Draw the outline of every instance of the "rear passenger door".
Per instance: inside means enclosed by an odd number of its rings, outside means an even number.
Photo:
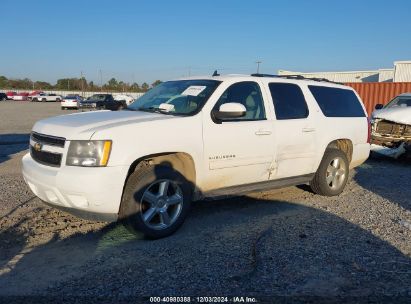
[[[317,126],[316,121],[308,106],[302,89],[299,85],[292,83],[273,82],[268,84],[268,88],[271,96],[276,118],[273,122],[276,141],[275,145],[276,153],[276,163],[277,167],[276,174],[271,178],[281,178],[297,176],[313,173],[315,171]]]

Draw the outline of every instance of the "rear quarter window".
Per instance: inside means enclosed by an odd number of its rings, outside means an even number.
[[[311,92],[316,100],[321,110],[325,116],[330,117],[366,117],[365,113],[362,107],[360,102],[355,93],[351,90],[336,88],[319,86],[315,86],[309,85],[308,87]]]

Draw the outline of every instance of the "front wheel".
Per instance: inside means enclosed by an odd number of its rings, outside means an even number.
[[[326,196],[335,196],[340,194],[344,189],[348,179],[349,171],[349,163],[346,154],[340,150],[335,148],[331,148],[326,150],[324,156],[316,173],[313,179],[310,183],[310,187],[315,193]]]
[[[147,237],[156,239],[168,236],[174,233],[183,223],[190,208],[191,192],[189,184],[181,174],[170,167],[161,165],[143,167],[132,173],[127,182],[120,207],[119,218],[131,232],[140,231]]]

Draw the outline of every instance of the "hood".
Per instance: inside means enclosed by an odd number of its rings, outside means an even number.
[[[372,115],[373,118],[376,118],[383,119],[398,123],[405,124],[411,124],[411,107],[394,107],[390,108],[386,108],[379,110],[374,111]]]
[[[90,139],[94,132],[107,128],[150,121],[170,119],[176,118],[175,116],[137,111],[94,111],[90,112],[83,112],[53,117],[38,121],[33,127],[33,131],[40,133],[59,137],[63,137],[69,140],[71,139],[86,140]]]

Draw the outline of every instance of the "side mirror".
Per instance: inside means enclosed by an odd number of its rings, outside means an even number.
[[[246,115],[246,109],[244,105],[240,103],[230,102],[232,103],[226,103],[221,105],[219,109],[213,111],[214,118],[215,118],[220,121],[228,120],[243,117]]]
[[[375,106],[375,110],[379,110],[383,108],[385,106],[382,104],[376,104]]]

